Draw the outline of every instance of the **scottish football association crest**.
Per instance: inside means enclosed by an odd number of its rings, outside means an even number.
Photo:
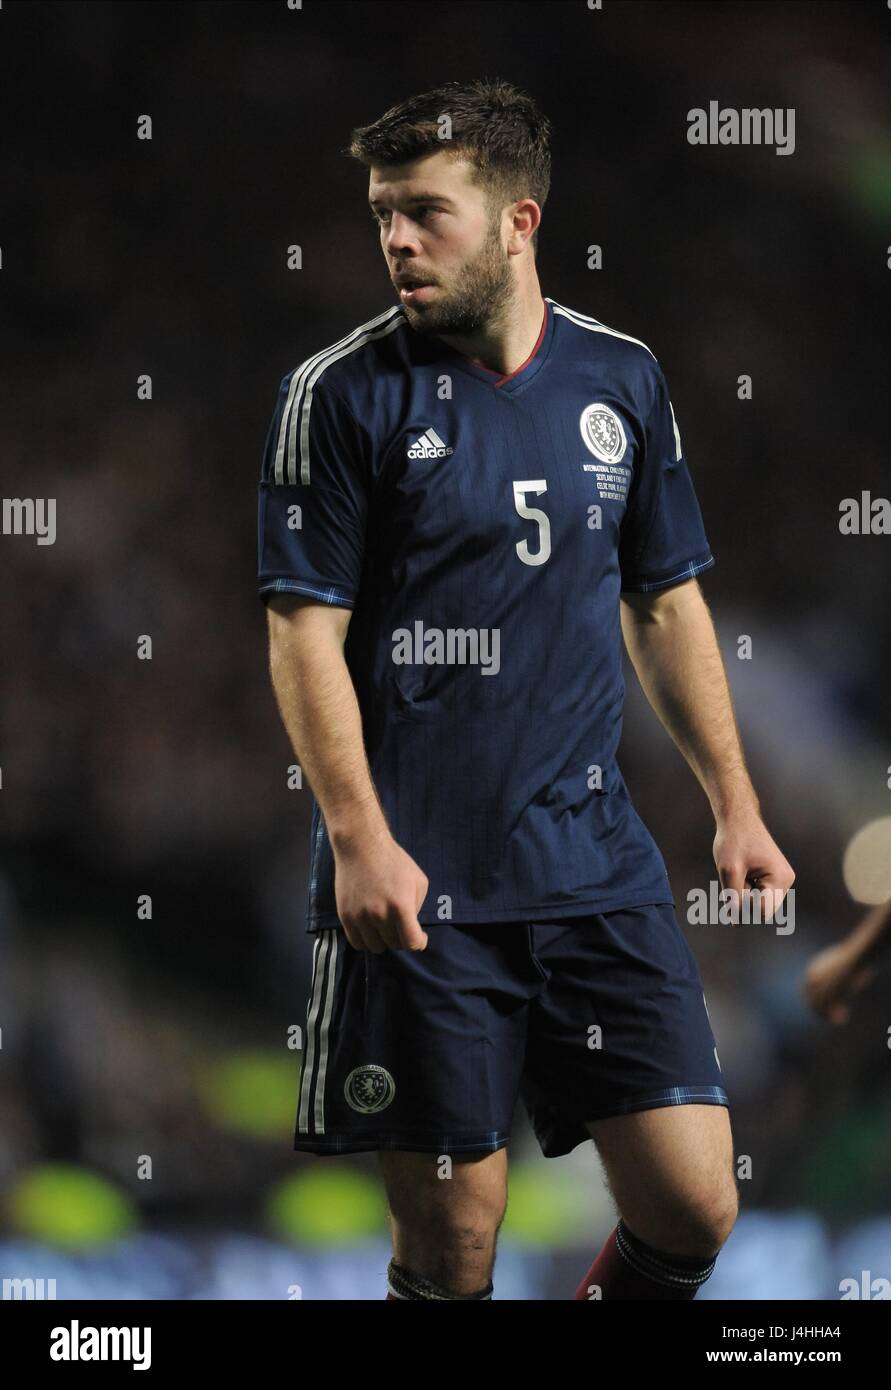
[[[623,458],[627,445],[626,438],[621,420],[612,409],[602,403],[594,403],[585,407],[580,418],[580,428],[582,437],[587,447],[597,458],[606,463],[617,463]]]
[[[352,1070],[347,1077],[344,1086],[345,1098],[350,1107],[360,1113],[371,1114],[383,1110],[391,1103],[395,1095],[395,1083],[391,1074],[384,1067],[374,1064],[366,1064]]]

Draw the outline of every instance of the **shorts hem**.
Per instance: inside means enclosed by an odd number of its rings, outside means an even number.
[[[333,1136],[329,1139],[316,1136],[295,1137],[293,1147],[295,1151],[312,1153],[322,1157],[348,1153],[397,1150],[439,1154],[454,1154],[468,1152],[493,1153],[509,1144],[510,1135],[503,1132],[494,1132],[483,1137],[471,1136],[465,1138],[447,1135],[429,1139],[412,1134],[371,1135],[361,1139],[353,1139],[342,1136]]]
[[[675,1087],[643,1097],[631,1098],[594,1113],[586,1112],[584,1120],[555,1129],[553,1137],[548,1140],[538,1139],[544,1157],[548,1158],[564,1156],[592,1137],[584,1127],[588,1123],[621,1115],[678,1105],[697,1104],[718,1105],[730,1108],[729,1096],[723,1087],[714,1086],[701,1088],[689,1087]]]

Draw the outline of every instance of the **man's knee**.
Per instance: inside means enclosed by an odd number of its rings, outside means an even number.
[[[680,1198],[675,1202],[665,1202],[657,1218],[651,1214],[638,1225],[632,1212],[622,1214],[628,1225],[641,1239],[658,1248],[680,1255],[711,1257],[717,1254],[726,1242],[735,1224],[739,1210],[739,1199],[735,1182],[729,1179],[709,1192],[699,1192]]]
[[[430,1161],[422,1162],[416,1154],[407,1162],[383,1161],[393,1237],[394,1257],[400,1265],[459,1297],[474,1293],[491,1281],[497,1235],[506,1207],[505,1163],[455,1163],[446,1169]]]
[[[694,1253],[701,1253],[705,1255],[717,1254],[727,1240],[735,1224],[739,1210],[739,1198],[734,1184],[726,1186],[701,1202],[695,1204],[689,1215],[689,1234],[699,1247]]]
[[[504,1215],[505,1203],[490,1194],[482,1197],[448,1190],[431,1194],[415,1194],[410,1200],[398,1199],[390,1203],[391,1220],[396,1238],[442,1252],[444,1258],[455,1260],[494,1248],[496,1237]]]

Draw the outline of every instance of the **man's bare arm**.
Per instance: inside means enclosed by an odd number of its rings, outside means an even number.
[[[352,946],[378,953],[388,948],[424,949],[427,938],[416,916],[430,886],[422,870],[393,839],[373,783],[364,746],[361,715],[343,649],[352,610],[293,595],[276,595],[268,600],[269,662],[274,692],[286,731],[324,817],[335,859],[335,889],[339,919]]]
[[[733,889],[740,898],[751,885],[773,892],[767,906],[777,908],[794,880],[794,873],[762,822],[759,803],[747,770],[725,669],[711,617],[697,580],[693,579],[669,589],[648,594],[623,593],[620,606],[623,635],[631,660],[649,702],[696,775],[709,800],[716,821],[715,862],[723,887]]]

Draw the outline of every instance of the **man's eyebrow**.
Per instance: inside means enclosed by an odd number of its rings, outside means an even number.
[[[446,204],[454,206],[454,200],[445,195],[438,194],[433,192],[420,192],[404,200],[407,205],[411,205],[419,203],[434,202]],[[383,205],[377,200],[369,198],[369,206],[373,208]]]

